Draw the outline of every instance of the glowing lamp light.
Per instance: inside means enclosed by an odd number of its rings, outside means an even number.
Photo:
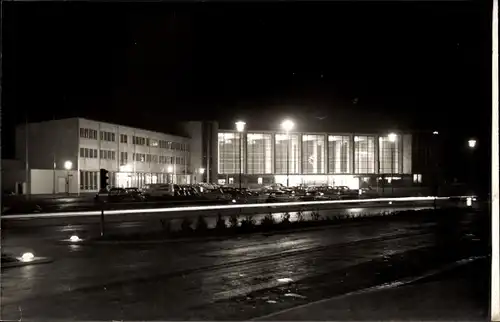
[[[437,135],[440,133],[437,131],[433,131],[433,135]]]
[[[173,170],[173,167],[172,166],[168,166],[167,170],[170,174]]]
[[[72,168],[72,162],[70,161],[65,161],[64,166],[65,169],[67,170],[71,170]]]
[[[472,199],[473,201],[472,197],[468,197],[466,200],[466,204],[468,207],[472,206]]]
[[[200,168],[199,171],[200,174],[204,174],[205,172],[205,168]]]
[[[294,127],[294,125],[293,121],[286,119],[288,120],[284,120],[281,124],[282,129],[287,132],[291,131]]]
[[[29,262],[33,261],[35,257],[33,253],[29,252],[26,253],[25,253],[21,256],[20,260],[24,262]]]
[[[468,139],[468,144],[469,148],[475,148],[477,141],[474,139],[470,139],[469,141]]]
[[[392,142],[396,142],[397,138],[397,134],[393,133],[390,133],[388,136],[389,141]]]
[[[243,132],[245,128],[246,123],[242,121],[239,121],[235,123],[237,131],[239,132]]]
[[[78,242],[82,240],[82,238],[81,240],[78,236],[74,235],[70,237],[70,241],[73,242]]]

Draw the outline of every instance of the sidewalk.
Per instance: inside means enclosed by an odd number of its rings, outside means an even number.
[[[457,269],[452,272],[410,285],[334,298],[308,304],[261,318],[257,320],[276,321],[303,321],[307,320],[324,321],[398,321],[436,321],[440,320],[455,321],[484,321],[489,320],[489,267],[488,263],[478,261]]]

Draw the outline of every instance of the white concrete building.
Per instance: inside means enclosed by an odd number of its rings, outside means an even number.
[[[28,193],[34,194],[47,193],[73,193],[98,191],[100,182],[99,177],[101,168],[110,171],[110,185],[121,187],[139,187],[149,183],[187,183],[191,182],[190,157],[190,138],[161,133],[81,118],[68,118],[70,119],[55,120],[18,126],[16,130],[16,156],[19,161],[28,163],[30,175]],[[64,166],[68,160],[73,165],[69,171]],[[29,134],[26,138],[26,126]]]

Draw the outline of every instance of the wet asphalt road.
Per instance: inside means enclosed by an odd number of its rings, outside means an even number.
[[[477,228],[478,219],[485,218],[473,212],[461,214],[457,211],[453,219],[429,216],[397,221],[352,223],[321,230],[267,236],[257,235],[225,240],[184,243],[178,242],[150,244],[100,244],[76,246],[56,243],[50,236],[5,234],[3,244],[4,250],[16,253],[32,251],[39,256],[50,256],[55,260],[51,263],[2,270],[2,319],[90,320],[238,320],[254,318],[311,301],[420,274],[470,256],[484,255],[488,252],[484,239]]]

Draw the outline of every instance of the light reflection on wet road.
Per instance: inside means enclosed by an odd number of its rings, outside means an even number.
[[[223,319],[222,315],[211,315],[207,313],[213,303],[223,303],[271,288],[279,288],[291,281],[295,283],[324,275],[330,276],[337,282],[349,277],[338,273],[374,261],[379,261],[387,267],[391,266],[391,259],[410,252],[424,250],[437,244],[436,222],[392,222],[346,224],[322,230],[296,233],[285,235],[243,237],[235,239],[194,243],[174,243],[139,245],[88,245],[74,246],[57,244],[49,240],[39,240],[10,236],[3,242],[6,249],[21,251],[28,245],[40,255],[54,257],[54,263],[2,270],[2,318],[19,320],[21,312],[23,319],[104,320],[163,320],[208,317]],[[286,291],[290,302],[304,295]],[[367,277],[378,275],[378,271],[367,270]],[[198,314],[194,316],[189,312],[196,307]],[[302,288],[315,288],[312,284]]]

